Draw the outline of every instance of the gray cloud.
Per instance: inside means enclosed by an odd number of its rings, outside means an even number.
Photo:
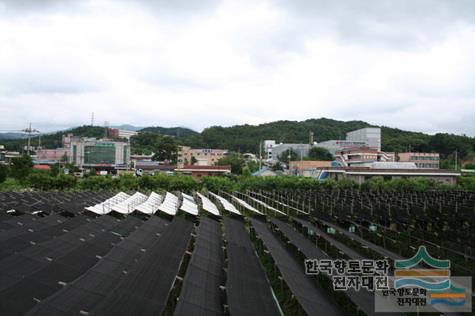
[[[295,19],[305,27],[303,32],[311,32],[318,34],[333,32],[342,42],[358,44],[370,44],[383,47],[390,47],[403,50],[420,48],[429,45],[433,42],[443,40],[446,36],[448,31],[462,24],[475,24],[475,2],[470,0],[461,0],[457,1],[447,0],[397,0],[336,1],[314,0],[277,0],[278,5],[285,10],[293,13]]]
[[[204,11],[213,10],[223,1],[219,0],[202,0],[198,1],[190,0],[175,0],[171,1],[167,0],[137,0],[136,2],[147,7],[148,8],[152,8],[160,12],[170,13],[185,12],[192,13],[190,12],[199,13],[203,13]]]
[[[0,0],[0,13],[7,17],[13,14],[14,16],[19,15],[26,13],[45,14],[49,12],[74,12],[80,9],[83,1],[73,0]]]

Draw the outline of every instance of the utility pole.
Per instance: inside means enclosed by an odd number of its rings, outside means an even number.
[[[455,154],[455,170],[457,170],[458,166],[458,152],[456,149]]]
[[[262,141],[260,141],[259,144],[259,170],[263,169],[262,168]]]
[[[31,137],[32,133],[41,133],[38,130],[34,129],[32,129],[31,122],[29,123],[29,127],[23,130],[22,131],[28,135],[27,148],[27,153],[30,157],[31,140]]]

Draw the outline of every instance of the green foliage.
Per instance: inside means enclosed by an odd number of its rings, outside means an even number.
[[[57,165],[53,165],[51,168],[50,172],[53,177],[54,175],[54,177],[59,175],[60,171],[60,167]]]
[[[4,183],[0,182],[0,190],[3,191],[19,191],[25,188],[25,184],[20,183],[20,182],[13,178],[8,178],[3,182]]]
[[[32,170],[33,165],[31,157],[27,155],[23,155],[23,156],[17,158],[13,158],[10,167],[10,175],[14,178],[21,181],[25,180],[28,176]]]
[[[78,181],[78,188],[82,190],[92,190],[92,191],[104,189],[109,190],[132,191],[157,191],[161,190],[190,192],[199,189],[198,183],[191,176],[170,176],[159,173],[153,176],[146,175],[142,177],[136,177],[132,175],[125,175],[114,178],[110,176],[103,176],[87,177]]]
[[[75,173],[73,172],[78,172],[80,171],[78,167],[71,163],[66,163],[64,166],[65,169],[68,169],[70,174]]]
[[[61,191],[73,189],[76,187],[77,180],[74,176],[66,175],[53,176],[46,172],[33,172],[28,176],[27,181],[30,187],[39,190],[47,191],[54,190],[61,190]]]
[[[223,166],[227,165],[231,166],[231,172],[234,174],[242,174],[243,170],[243,169],[246,165],[246,161],[245,160],[240,154],[236,153],[229,153],[229,154],[225,156],[218,161],[217,160],[216,165],[220,165]]]
[[[116,186],[116,188],[122,191],[135,191],[139,190],[139,184],[138,177],[136,177],[132,175],[127,174],[114,179],[115,180],[114,182]]]
[[[227,191],[232,191],[234,187],[235,183],[230,178],[226,177],[203,177],[201,183],[203,188],[205,188],[210,191],[216,192],[220,190]]]
[[[132,149],[133,153],[138,154],[148,154],[155,153],[152,159],[158,161],[168,160],[176,163],[177,153],[177,143],[174,137],[166,136],[148,132],[139,132],[139,134],[131,137],[131,141]]]
[[[55,177],[48,172],[40,171],[33,171],[24,182],[17,181],[11,178],[0,184],[0,190],[18,190],[24,188],[31,188],[37,190],[76,190],[99,191],[104,190],[119,191],[162,191],[160,190],[190,192],[194,190],[199,191],[205,189],[215,192],[221,190],[225,191],[268,190],[299,190],[310,189],[314,190],[327,189],[339,190],[344,189],[355,189],[377,191],[404,191],[408,192],[438,190],[460,190],[475,191],[475,177],[471,176],[460,177],[457,186],[453,186],[422,178],[408,178],[386,181],[381,177],[375,177],[365,182],[361,186],[350,180],[345,179],[320,181],[312,178],[289,176],[263,177],[256,177],[245,175],[237,177],[204,177],[198,181],[189,176],[172,176],[159,173],[153,176],[136,177],[132,175],[124,175],[119,177],[103,176],[92,176],[78,179],[72,176],[61,174]]]
[[[0,164],[0,183],[3,183],[7,178],[9,172],[8,167],[7,165]]]
[[[475,148],[475,139],[462,136],[453,135],[449,134],[443,134],[439,133],[430,138],[429,144],[430,148],[435,151],[441,153],[442,157],[446,157],[456,151],[458,152],[458,157],[462,159],[468,155],[471,150],[472,152]]]
[[[281,154],[278,158],[279,161],[284,162],[288,164],[290,160],[291,161],[294,161],[298,160],[298,156],[296,152],[296,151],[291,148],[289,149],[291,150],[287,150],[281,153]]]
[[[475,163],[467,163],[463,166],[464,168],[465,169],[475,169]]]
[[[471,191],[475,192],[475,176],[463,176],[458,179],[458,184],[460,188],[467,191]]]
[[[327,149],[319,147],[312,147],[310,150],[307,158],[313,160],[331,161],[334,159],[332,155]]]
[[[170,181],[169,182],[168,190],[171,191],[177,191],[190,192],[199,188],[198,183],[190,176],[182,176],[174,175],[172,176],[168,176]]]
[[[167,160],[173,163],[177,162],[177,144],[174,138],[173,138],[169,136],[162,136],[158,144],[155,148],[155,154],[152,159],[158,161],[162,161]]]
[[[432,190],[442,190],[455,189],[456,187],[447,185],[447,184],[429,179],[423,178],[407,178],[397,179],[386,181],[381,177],[373,177],[361,185],[362,190],[381,191],[417,191],[422,192]]]
[[[145,132],[139,132],[138,135],[133,136],[129,139],[132,147],[132,152],[136,154],[151,154],[158,145],[160,141],[161,135]]]
[[[91,177],[86,177],[78,181],[78,189],[83,190],[91,191],[112,190],[116,190],[118,189],[117,182],[119,181],[117,181],[110,176],[89,176]]]
[[[246,161],[246,165],[243,169],[243,173],[241,173],[245,176],[251,176],[255,171],[259,170],[259,165],[257,162],[253,161],[248,161],[247,163]]]

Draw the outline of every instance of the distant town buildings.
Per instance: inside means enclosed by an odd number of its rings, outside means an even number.
[[[440,157],[439,153],[432,153],[412,152],[398,153],[399,161],[402,162],[414,162],[417,168],[428,169],[439,169],[440,163]]]
[[[228,150],[222,149],[193,149],[187,146],[178,146],[177,159],[177,167],[182,168],[187,165],[202,166],[212,166],[222,158],[228,154]]]
[[[107,133],[107,137],[113,139],[120,138],[124,138],[128,140],[131,139],[129,138],[138,134],[138,132],[134,131],[124,130],[113,128],[107,128],[106,133]]]

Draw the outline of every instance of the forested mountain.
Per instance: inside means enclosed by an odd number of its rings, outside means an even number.
[[[157,127],[147,127],[140,130],[138,131],[141,132],[155,133],[157,134],[173,136],[177,138],[183,138],[188,137],[194,135],[198,135],[199,133],[188,128],[182,127],[170,127],[170,128],[155,126]]]

